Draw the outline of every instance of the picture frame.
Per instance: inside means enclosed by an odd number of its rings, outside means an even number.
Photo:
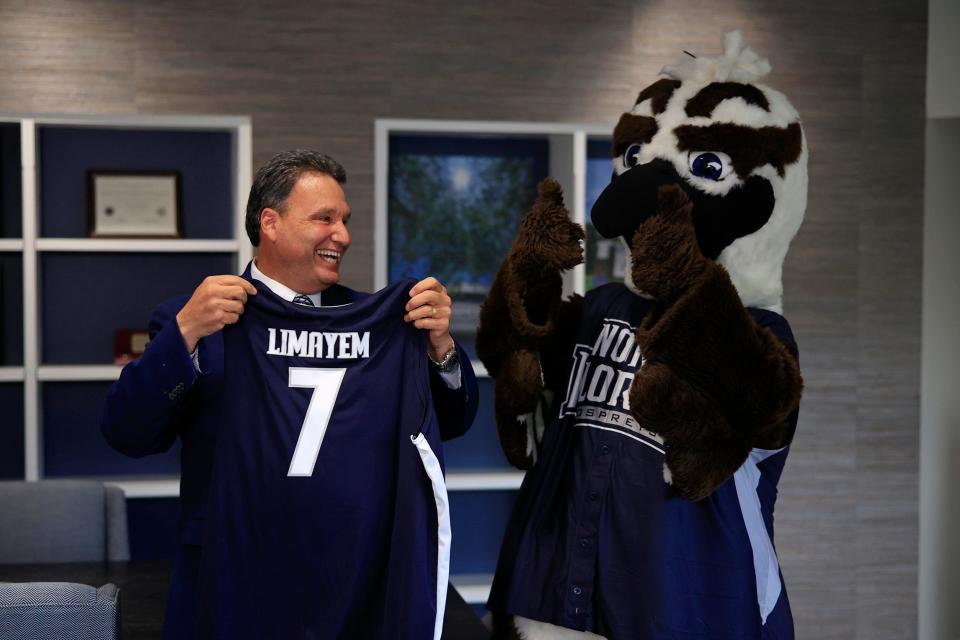
[[[178,171],[146,171],[90,170],[87,174],[87,216],[88,236],[94,238],[183,238],[183,217],[181,203],[181,177]]]

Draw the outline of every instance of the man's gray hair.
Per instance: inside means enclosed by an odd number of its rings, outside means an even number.
[[[260,241],[260,221],[262,209],[269,208],[282,212],[286,200],[300,176],[304,173],[317,173],[328,175],[341,184],[346,183],[346,172],[338,162],[329,156],[310,150],[294,149],[278,153],[259,169],[254,177],[247,204],[245,223],[247,234],[253,246],[258,246]]]

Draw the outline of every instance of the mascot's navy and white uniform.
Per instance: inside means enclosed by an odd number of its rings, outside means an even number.
[[[807,152],[798,114],[782,94],[758,82],[771,69],[733,33],[727,35],[724,56],[686,60],[641,92],[632,111],[622,116],[613,134],[614,178],[592,208],[592,221],[601,235],[627,241],[631,261],[626,283],[604,285],[583,296],[562,300],[561,272],[582,261],[582,229],[569,220],[558,183],[545,179],[533,209],[526,215],[482,309],[477,349],[496,384],[495,410],[501,445],[512,464],[528,470],[508,526],[488,606],[494,615],[495,638],[714,639],[793,638],[792,616],[772,540],[776,487],[795,431],[801,387],[797,348],[782,309],[781,265],[806,209]]]

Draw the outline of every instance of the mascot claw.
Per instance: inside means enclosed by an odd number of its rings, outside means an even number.
[[[584,261],[582,242],[585,237],[583,228],[570,220],[569,214],[564,205],[562,188],[558,182],[551,178],[545,178],[538,186],[538,197],[531,210],[521,222],[517,241],[514,246],[514,262],[523,267],[530,267],[546,271],[560,271],[570,269]]]

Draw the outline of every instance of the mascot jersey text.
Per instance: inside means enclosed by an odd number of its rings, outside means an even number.
[[[561,272],[581,262],[583,230],[569,220],[558,183],[545,179],[482,308],[477,350],[496,384],[495,410],[501,445],[512,464],[528,470],[506,531],[488,607],[494,614],[494,636],[501,638],[716,639],[793,638],[792,618],[773,542],[773,514],[778,482],[796,426],[801,385],[796,344],[782,312],[781,265],[807,205],[806,143],[796,111],[782,94],[758,82],[770,68],[732,32],[720,57],[687,59],[641,92],[632,110],[621,117],[613,136],[614,178],[592,207],[592,222],[601,235],[627,241],[631,263],[625,283],[606,285],[563,301]]]

